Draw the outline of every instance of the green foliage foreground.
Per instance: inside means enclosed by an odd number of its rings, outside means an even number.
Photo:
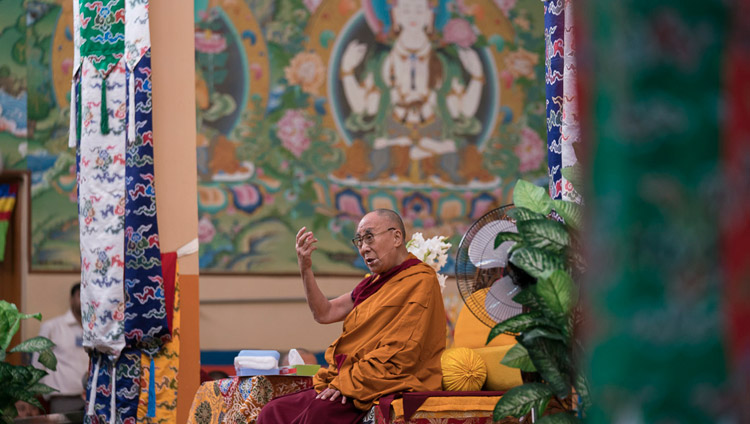
[[[0,353],[0,405],[0,423],[12,423],[14,418],[18,415],[15,404],[19,400],[27,402],[43,410],[41,403],[37,400],[36,396],[52,393],[56,390],[38,381],[48,373],[46,371],[36,368],[31,365],[25,366],[12,365],[6,362],[7,353],[18,352],[39,353],[39,362],[50,370],[56,370],[57,360],[52,350],[54,343],[45,337],[34,337],[17,345],[9,351],[6,350],[10,344],[13,337],[19,329],[21,320],[29,318],[41,319],[41,314],[24,314],[19,312],[16,305],[0,299]]]
[[[510,318],[496,325],[488,335],[488,342],[501,333],[516,333],[517,344],[507,354],[501,363],[525,372],[537,373],[540,381],[527,383],[509,390],[498,402],[494,411],[494,419],[499,420],[508,416],[523,417],[534,408],[538,424],[561,423],[576,423],[580,420],[569,412],[560,412],[541,417],[552,399],[568,400],[576,394],[581,397],[577,407],[581,413],[589,406],[588,382],[576,366],[576,358],[580,358],[581,346],[574,334],[577,313],[578,287],[571,274],[584,268],[577,245],[577,232],[580,228],[582,212],[580,206],[571,202],[550,199],[545,189],[519,179],[515,187],[513,197],[515,208],[508,211],[508,215],[515,220],[518,232],[500,232],[495,239],[495,248],[505,241],[516,241],[510,251],[509,263],[528,274],[536,283],[521,286],[520,291],[512,300],[524,306],[524,313]],[[563,221],[548,218],[553,210]]]

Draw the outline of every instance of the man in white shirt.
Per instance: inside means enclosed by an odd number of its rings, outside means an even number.
[[[56,344],[53,351],[57,359],[56,371],[52,371],[45,368],[38,362],[38,355],[35,355],[35,367],[47,370],[49,374],[42,378],[40,382],[59,390],[49,396],[50,408],[49,413],[56,413],[82,410],[84,406],[84,401],[81,396],[84,390],[83,379],[88,370],[89,358],[82,345],[82,325],[80,297],[80,282],[71,288],[70,297],[70,309],[66,314],[44,321],[41,325],[39,335],[46,337]]]

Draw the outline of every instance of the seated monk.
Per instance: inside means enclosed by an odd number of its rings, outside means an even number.
[[[320,323],[344,321],[342,335],[330,345],[325,354],[327,364],[313,377],[314,388],[274,399],[261,410],[257,424],[344,424],[359,423],[376,400],[385,395],[402,392],[440,390],[442,377],[440,359],[445,343],[445,314],[442,297],[435,271],[406,250],[404,225],[399,215],[390,210],[378,209],[364,216],[360,222],[353,242],[372,274],[363,280],[350,292],[329,301],[318,287],[312,269],[312,256],[317,238],[303,227],[296,235],[296,252],[308,304],[316,321]]]

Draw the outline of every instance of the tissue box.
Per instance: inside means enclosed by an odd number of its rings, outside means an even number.
[[[295,375],[298,373],[297,372],[296,368],[288,366],[283,366],[279,368],[279,374],[282,375]]]
[[[235,368],[238,376],[272,375],[278,375],[279,373],[278,363],[280,356],[279,352],[274,350],[242,350],[235,359]],[[251,362],[263,363],[267,366],[259,367],[252,367],[242,366],[243,358],[247,358]]]
[[[304,364],[302,365],[294,365],[292,368],[296,369],[296,376],[314,376],[320,368],[321,366],[317,364],[310,365]]]

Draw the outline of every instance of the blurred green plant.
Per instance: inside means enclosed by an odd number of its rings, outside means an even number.
[[[14,418],[19,414],[14,404],[18,401],[24,401],[41,409],[44,409],[36,396],[52,393],[56,390],[38,381],[48,373],[31,365],[12,365],[6,361],[7,354],[15,352],[39,353],[39,361],[42,365],[51,370],[56,370],[57,360],[52,350],[55,345],[52,341],[45,337],[34,337],[19,344],[7,351],[13,337],[19,329],[21,320],[31,318],[41,320],[41,314],[24,314],[19,312],[15,304],[0,300],[0,354],[0,406],[0,423],[12,423]]]
[[[510,275],[522,290],[512,299],[524,307],[524,312],[499,323],[490,332],[487,343],[501,333],[516,334],[517,345],[511,348],[502,361],[504,365],[537,374],[538,378],[509,390],[497,403],[494,412],[494,419],[499,420],[508,416],[525,417],[533,408],[539,424],[562,423],[576,423],[580,420],[570,411],[574,395],[581,396],[575,407],[581,416],[590,403],[588,384],[585,377],[576,365],[576,358],[580,357],[582,347],[574,332],[579,315],[576,308],[578,300],[578,286],[572,276],[584,268],[578,245],[577,231],[580,227],[582,212],[580,205],[571,202],[551,199],[544,188],[519,179],[515,186],[513,197],[515,208],[507,213],[515,220],[518,232],[501,232],[495,238],[495,248],[505,241],[517,242],[510,250]],[[564,411],[542,416],[554,398]],[[563,220],[549,219],[554,212]]]

